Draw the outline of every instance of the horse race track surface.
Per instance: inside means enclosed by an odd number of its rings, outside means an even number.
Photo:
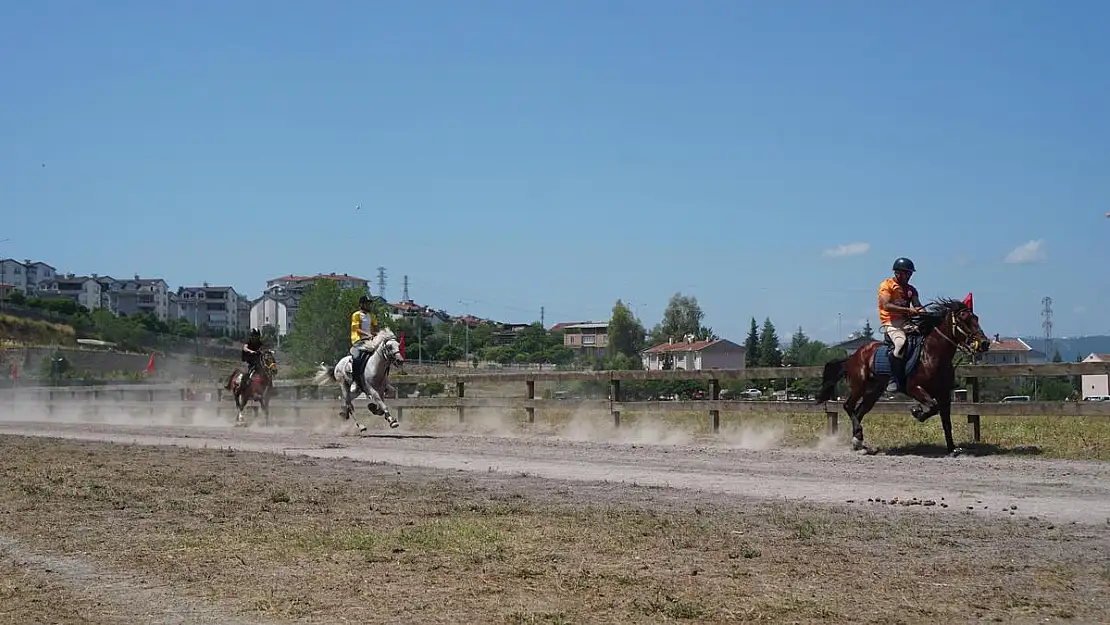
[[[361,437],[297,429],[0,422],[0,622],[105,623],[240,623],[437,622],[530,623],[731,622],[1110,622],[1110,464],[995,456],[947,458],[852,454],[841,448],[748,450],[706,445],[613,444],[531,436],[485,436],[374,431]]]

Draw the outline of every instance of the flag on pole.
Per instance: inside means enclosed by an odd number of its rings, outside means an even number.
[[[155,354],[153,351],[148,359],[148,363],[145,370],[147,374],[154,372],[155,369],[154,364],[155,358]]]
[[[401,332],[399,340],[399,348],[402,358],[405,358],[405,336],[403,332]]]
[[[973,295],[970,291],[963,302],[968,308],[968,309],[973,311]]]

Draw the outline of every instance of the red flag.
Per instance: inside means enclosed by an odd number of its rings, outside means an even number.
[[[146,373],[152,373],[154,370],[154,365],[155,355],[153,351],[148,359],[148,363],[146,369]]]
[[[967,296],[963,302],[969,310],[973,310],[973,295],[970,291]]]
[[[404,333],[402,332],[399,339],[399,347],[402,358],[406,357],[405,356],[405,346]]]

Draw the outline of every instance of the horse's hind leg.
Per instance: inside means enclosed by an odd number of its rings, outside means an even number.
[[[885,383],[876,384],[873,388],[868,388],[865,393],[860,399],[852,415],[853,427],[853,438],[852,443],[854,451],[863,451],[869,454],[874,451],[864,443],[864,438],[862,422],[863,418],[875,405],[885,389]]]

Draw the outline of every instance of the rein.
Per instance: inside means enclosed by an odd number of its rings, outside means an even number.
[[[954,331],[963,335],[964,342],[958,342],[943,331],[939,325],[934,329],[937,333],[951,344],[956,347],[958,351],[961,351],[969,355],[974,353],[968,345],[967,347],[966,341],[971,335],[956,323],[955,313],[948,313],[950,324]]]

